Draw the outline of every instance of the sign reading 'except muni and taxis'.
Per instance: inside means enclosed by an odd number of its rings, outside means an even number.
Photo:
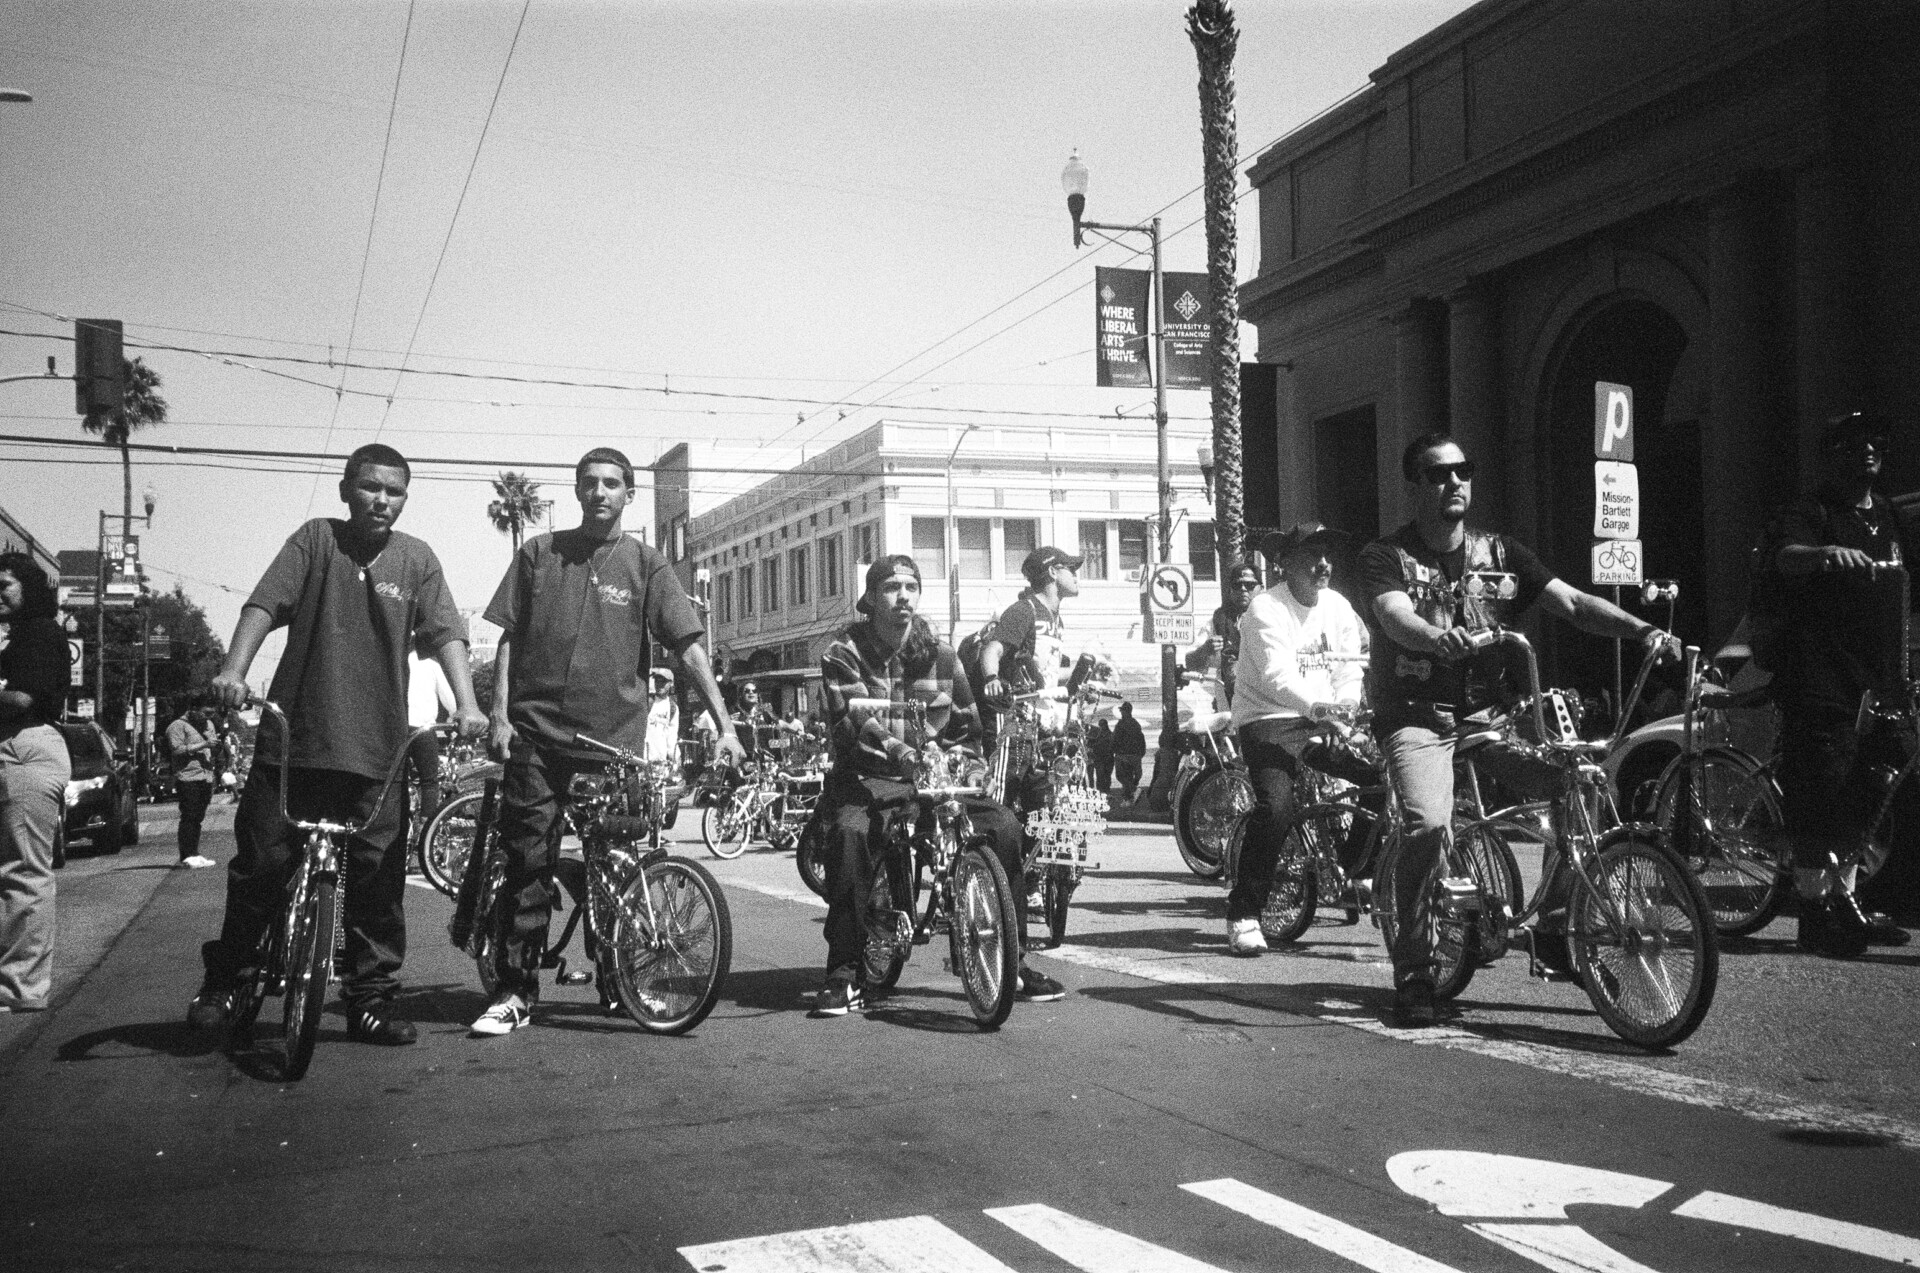
[[[1189,645],[1195,642],[1195,627],[1192,578],[1189,566],[1179,563],[1161,563],[1144,572],[1142,588],[1142,634],[1144,643]]]
[[[1097,387],[1151,387],[1153,382],[1148,346],[1151,273],[1144,271],[1099,267],[1095,270]]]

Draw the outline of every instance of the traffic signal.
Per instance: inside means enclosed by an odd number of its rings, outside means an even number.
[[[123,405],[125,386],[123,344],[123,323],[119,320],[97,319],[77,319],[75,323],[75,359],[76,411],[82,415],[119,410]]]

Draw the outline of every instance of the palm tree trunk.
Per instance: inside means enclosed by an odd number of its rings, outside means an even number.
[[[1222,567],[1244,556],[1246,538],[1241,444],[1236,222],[1237,140],[1233,62],[1238,34],[1228,0],[1197,0],[1188,13],[1188,30],[1198,58],[1203,147],[1206,241],[1208,258],[1212,363],[1211,386],[1215,465],[1216,545]]]

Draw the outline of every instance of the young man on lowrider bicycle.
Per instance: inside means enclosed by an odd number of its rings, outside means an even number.
[[[1394,1019],[1402,1027],[1428,1027],[1439,1019],[1434,989],[1435,957],[1431,932],[1432,881],[1443,864],[1454,805],[1453,756],[1457,733],[1469,730],[1468,718],[1510,697],[1500,648],[1473,653],[1473,635],[1496,626],[1510,626],[1537,601],[1546,613],[1593,635],[1672,645],[1670,634],[1554,576],[1527,547],[1511,536],[1465,527],[1472,496],[1473,463],[1446,432],[1429,432],[1410,441],[1401,459],[1415,519],[1362,550],[1359,567],[1373,636],[1367,686],[1374,713],[1374,726],[1406,817],[1400,849],[1386,865],[1394,905]]]
[[[704,628],[662,554],[622,532],[622,517],[635,487],[632,465],[617,449],[594,448],[576,466],[575,493],[583,513],[579,528],[534,536],[517,553],[483,616],[501,628],[489,744],[492,757],[505,762],[497,826],[506,869],[496,942],[498,990],[494,1001],[470,1027],[474,1036],[500,1036],[529,1024],[553,903],[552,889],[562,826],[561,805],[576,774],[604,769],[605,756],[576,745],[576,733],[643,754],[649,714],[649,640],[673,650],[716,722],[726,721],[725,704],[700,641]],[[730,732],[722,731],[717,749],[738,763],[743,749]]]
[[[864,617],[848,627],[822,655],[822,677],[832,763],[818,809],[827,834],[827,978],[814,1007],[816,1016],[840,1016],[865,1005],[861,973],[874,846],[883,843],[890,818],[915,808],[911,783],[918,757],[903,720],[853,719],[849,704],[855,697],[924,703],[926,728],[940,748],[979,752],[982,727],[972,694],[953,648],[939,641],[917,611],[921,593],[921,572],[911,557],[893,554],[871,565],[857,609]],[[1010,880],[1020,879],[1022,826],[1009,810],[980,796],[964,801],[975,832],[987,835]],[[1064,998],[1060,984],[1027,968],[1022,962],[1019,995],[1032,1002]]]
[[[403,897],[408,844],[405,790],[393,790],[380,810],[373,810],[393,758],[408,739],[408,655],[416,640],[433,653],[453,689],[461,732],[473,736],[485,728],[470,682],[465,629],[431,548],[393,528],[407,501],[411,469],[393,448],[370,443],[350,455],[338,489],[349,518],[309,520],[287,540],[245,604],[223,667],[209,688],[220,707],[241,708],[248,697],[245,675],[270,630],[287,627],[287,643],[267,696],[289,714],[291,740],[264,727],[234,822],[238,852],[230,866],[222,933],[202,947],[205,981],[188,1009],[188,1024],[205,1030],[226,1025],[240,973],[255,959],[260,939],[283,906],[298,835],[279,815],[280,750],[286,746],[288,809],[295,818],[372,819],[346,845],[344,985],[349,1037],[390,1046],[415,1042],[417,1030],[389,1009],[405,951]]]
[[[1234,725],[1257,801],[1248,816],[1237,879],[1226,903],[1229,952],[1252,957],[1267,949],[1259,919],[1268,902],[1277,855],[1296,818],[1295,785],[1304,748],[1316,736],[1316,722],[1330,705],[1358,706],[1363,672],[1357,658],[1366,649],[1360,621],[1346,598],[1330,590],[1333,550],[1348,537],[1317,522],[1303,522],[1266,540],[1262,550],[1282,567],[1282,581],[1252,598],[1239,620],[1238,688],[1232,705]]]

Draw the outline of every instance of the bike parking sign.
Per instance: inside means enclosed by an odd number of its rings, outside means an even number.
[[[1641,541],[1634,539],[1604,540],[1592,546],[1592,585],[1637,586],[1643,582],[1643,554]]]

